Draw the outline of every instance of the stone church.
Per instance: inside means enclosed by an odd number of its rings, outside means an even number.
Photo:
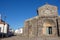
[[[57,6],[52,5],[48,4],[46,4],[42,6],[37,9],[37,16],[34,17],[26,20],[24,24],[23,32],[24,36],[33,37],[37,36],[40,37],[44,37],[42,36],[47,37],[45,36],[52,37],[59,37],[60,35],[60,16],[58,16],[58,10]]]

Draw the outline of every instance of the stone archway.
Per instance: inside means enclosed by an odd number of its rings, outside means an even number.
[[[51,19],[45,19],[43,25],[43,34],[48,35],[52,35],[53,33],[53,27],[55,26],[55,22]]]

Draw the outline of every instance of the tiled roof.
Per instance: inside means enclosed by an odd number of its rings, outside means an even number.
[[[0,20],[0,24],[4,24],[5,22],[6,21]]]

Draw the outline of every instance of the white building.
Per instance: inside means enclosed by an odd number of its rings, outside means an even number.
[[[15,34],[18,35],[22,34],[23,32],[23,28],[21,28],[16,30],[15,29]]]
[[[0,36],[4,35],[8,35],[9,29],[9,24],[8,24],[0,18]],[[1,16],[0,15],[0,17],[1,17]]]

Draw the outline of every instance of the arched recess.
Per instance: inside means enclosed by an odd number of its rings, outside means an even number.
[[[55,24],[54,20],[50,19],[45,19],[43,23],[43,34],[48,35],[52,35],[53,33],[54,28]]]

